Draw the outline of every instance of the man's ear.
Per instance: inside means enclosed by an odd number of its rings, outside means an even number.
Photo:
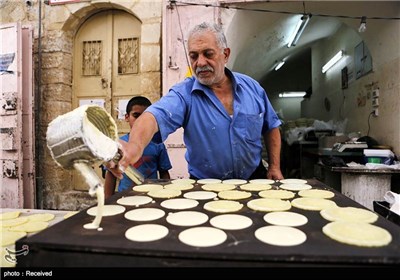
[[[223,52],[225,56],[225,60],[227,60],[224,62],[227,62],[229,58],[231,50],[229,49],[231,48],[224,48],[224,51]]]

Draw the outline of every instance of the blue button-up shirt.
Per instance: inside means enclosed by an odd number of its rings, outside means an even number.
[[[187,150],[185,157],[188,163],[189,173],[198,178],[215,178],[224,179],[237,178],[248,179],[260,163],[262,148],[262,134],[276,127],[280,126],[281,122],[272,107],[263,88],[253,79],[243,74],[235,73],[225,68],[226,73],[232,78],[234,100],[233,105],[233,116],[229,116],[222,104],[210,88],[201,84],[193,77],[186,79],[182,82],[173,86],[168,93],[146,110],[154,115],[157,121],[163,142],[171,134],[180,127],[184,127],[184,140]]]

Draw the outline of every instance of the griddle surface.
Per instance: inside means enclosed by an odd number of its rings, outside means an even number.
[[[24,238],[17,242],[17,248],[28,245],[30,251],[28,255],[19,257],[17,266],[171,266],[183,266],[212,265],[216,266],[233,265],[253,265],[257,266],[270,265],[341,265],[345,266],[360,265],[400,265],[400,227],[380,216],[374,224],[388,230],[391,234],[393,239],[389,245],[376,248],[367,248],[348,245],[334,241],[322,233],[322,227],[328,223],[317,211],[308,211],[292,207],[289,211],[305,215],[308,219],[308,223],[297,228],[307,234],[307,241],[300,245],[285,247],[269,245],[257,240],[254,235],[255,230],[268,224],[262,219],[266,212],[257,212],[247,208],[246,203],[251,199],[259,198],[257,192],[252,192],[252,198],[239,201],[245,205],[241,210],[234,213],[244,215],[252,219],[253,225],[245,229],[239,230],[224,230],[228,236],[227,240],[218,246],[208,247],[194,247],[181,243],[178,238],[179,233],[188,228],[170,225],[166,220],[167,213],[179,211],[161,208],[160,204],[164,199],[154,199],[156,203],[150,203],[139,207],[159,208],[167,212],[165,216],[157,220],[148,222],[138,222],[127,220],[123,214],[103,218],[101,223],[102,231],[84,229],[82,225],[92,222],[94,217],[87,214],[85,210],[41,232],[30,237]],[[151,242],[134,242],[125,238],[125,232],[131,227],[146,223],[152,223],[166,226],[169,230],[168,235],[163,239]],[[363,206],[316,180],[307,180],[314,188],[325,189],[335,192],[335,197],[331,199],[342,207],[350,206],[364,208]],[[116,194],[106,201],[106,204],[115,204],[118,199],[125,196],[138,195],[144,195],[133,191],[126,191]],[[209,220],[218,214],[202,209],[207,200],[200,202],[198,206],[187,210],[205,212],[209,217],[208,222],[200,226],[211,226]],[[194,189],[182,193],[201,189],[201,185],[196,183]],[[139,208],[134,206],[125,206],[127,211]],[[157,181],[148,181],[148,183],[157,183]],[[272,186],[279,186],[278,182]],[[169,184],[165,181],[161,184]]]

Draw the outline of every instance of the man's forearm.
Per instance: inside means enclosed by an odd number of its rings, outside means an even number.
[[[279,128],[274,128],[268,132],[264,135],[264,139],[266,146],[268,154],[268,160],[269,168],[272,169],[280,169],[280,161],[281,141],[281,137],[280,133]]]

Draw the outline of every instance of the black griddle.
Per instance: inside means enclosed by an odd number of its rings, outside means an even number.
[[[159,204],[165,199],[154,199],[155,203],[139,206],[163,209],[166,213],[165,217],[149,222],[136,222],[127,220],[123,214],[103,218],[101,223],[102,231],[84,229],[82,225],[92,222],[94,217],[87,214],[86,209],[59,223],[32,236],[20,239],[16,244],[17,249],[25,245],[29,246],[29,251],[27,255],[17,257],[17,267],[140,267],[225,266],[303,266],[398,266],[400,262],[400,227],[380,216],[374,224],[390,231],[393,239],[389,245],[376,248],[369,248],[347,245],[333,240],[323,234],[321,228],[329,222],[320,216],[319,211],[308,211],[292,207],[289,211],[295,212],[305,215],[308,219],[308,223],[297,228],[307,234],[307,240],[303,244],[287,247],[268,245],[256,239],[254,235],[255,230],[268,224],[262,219],[266,212],[259,212],[249,209],[245,204],[251,199],[259,198],[258,192],[252,192],[252,198],[239,201],[245,205],[241,210],[234,213],[244,215],[253,219],[253,225],[245,229],[239,230],[224,230],[228,236],[227,240],[222,244],[211,247],[194,247],[181,243],[178,238],[179,233],[188,228],[171,225],[166,222],[166,217],[168,213],[177,211],[162,208]],[[124,233],[131,227],[146,223],[152,223],[166,226],[169,230],[168,235],[160,240],[149,242],[136,242],[126,239]],[[342,207],[349,206],[366,208],[333,189],[314,179],[307,182],[315,188],[330,190],[336,194],[332,200]],[[116,194],[107,200],[105,204],[115,204],[118,199],[125,196],[138,195],[144,194],[133,191],[125,191]],[[218,214],[203,209],[204,204],[210,200],[202,200],[197,207],[185,210],[205,212],[210,219]],[[150,180],[145,183],[155,183],[168,184],[169,181],[158,181]],[[201,190],[201,185],[196,183],[195,188],[187,191]],[[134,206],[125,206],[127,211],[138,208]],[[209,221],[201,226],[211,226]],[[272,187],[277,188],[280,183],[275,183]]]

